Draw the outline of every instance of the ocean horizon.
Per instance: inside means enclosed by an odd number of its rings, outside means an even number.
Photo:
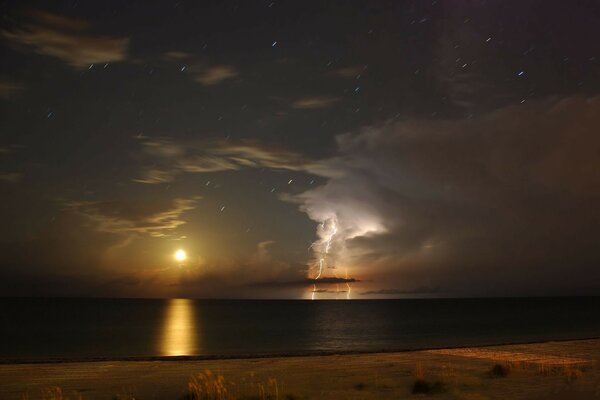
[[[600,297],[582,297],[399,299],[381,300],[376,299],[347,301],[273,300],[159,299],[57,298],[0,298],[0,362],[25,361],[145,358],[186,356],[193,357],[250,357],[388,351],[403,351],[430,348],[473,346],[600,337]]]

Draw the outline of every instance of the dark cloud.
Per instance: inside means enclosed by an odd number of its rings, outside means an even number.
[[[36,11],[31,14],[33,21],[26,24],[21,27],[10,30],[2,30],[1,35],[8,40],[26,49],[33,49],[36,53],[58,58],[72,67],[79,69],[86,68],[92,64],[125,61],[128,56],[129,39],[104,36],[93,36],[85,32],[90,24],[86,21],[40,11]]]
[[[310,292],[320,294],[336,294],[347,293],[350,291],[347,289],[334,290],[330,289],[314,289]]]

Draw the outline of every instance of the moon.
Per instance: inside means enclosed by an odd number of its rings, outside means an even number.
[[[185,261],[187,259],[187,255],[185,251],[183,249],[179,249],[175,252],[174,256],[175,260],[181,262]]]

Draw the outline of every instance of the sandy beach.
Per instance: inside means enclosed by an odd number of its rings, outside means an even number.
[[[0,364],[0,399],[186,399],[190,381],[196,390],[209,390],[218,386],[222,388],[222,399],[402,399],[434,396],[441,399],[600,399],[600,339],[406,352],[270,358],[208,360],[106,361],[20,364]]]

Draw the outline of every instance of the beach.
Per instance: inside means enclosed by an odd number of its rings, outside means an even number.
[[[4,363],[0,365],[0,399],[188,399],[188,388],[207,391],[218,386],[223,389],[220,399],[402,399],[433,396],[437,399],[600,399],[600,339],[589,339],[494,346],[379,353],[226,359],[163,358],[152,360],[114,360],[75,362]]]

